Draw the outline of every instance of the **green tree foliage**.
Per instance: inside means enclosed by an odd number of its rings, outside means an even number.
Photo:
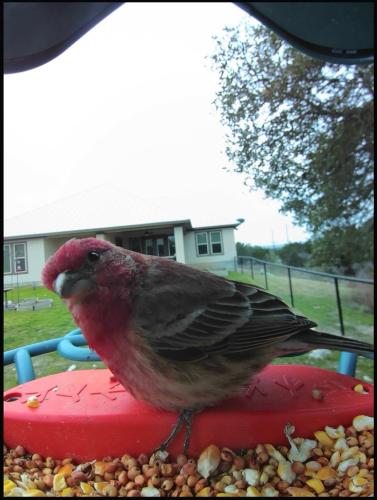
[[[237,256],[250,256],[254,258],[271,262],[275,262],[277,259],[277,254],[273,249],[260,246],[247,244],[245,243],[237,242],[236,245]]]
[[[340,272],[351,276],[356,274],[359,266],[355,266],[355,263],[373,262],[373,222],[371,218],[359,228],[353,225],[346,228],[334,228],[327,232],[325,236],[313,240],[312,245],[312,253],[308,263],[311,266],[321,266],[326,272]]]
[[[303,243],[299,242],[289,243],[285,245],[277,250],[277,254],[283,264],[298,267],[307,267],[309,259],[311,256],[312,247],[311,240]]]
[[[292,47],[262,26],[253,27],[249,22],[225,30],[223,36],[216,38],[216,49],[211,58],[215,69],[219,75],[219,88],[215,100],[222,122],[228,129],[226,152],[236,171],[245,175],[245,182],[252,188],[260,188],[270,197],[282,201],[282,211],[292,213],[297,224],[304,225],[317,237],[322,236],[322,242],[338,233],[346,234],[370,218],[373,204],[373,65],[347,66],[326,63],[307,56]],[[327,255],[331,254],[329,245]],[[352,246],[352,241],[346,240]]]

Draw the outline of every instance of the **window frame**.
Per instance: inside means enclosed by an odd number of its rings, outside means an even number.
[[[9,254],[10,264],[10,272],[3,272],[3,275],[11,275],[24,274],[28,274],[29,270],[28,262],[27,241],[16,241],[12,242],[4,243],[4,247],[9,245],[10,250]],[[23,245],[24,249],[24,255],[21,257],[16,257],[16,253],[15,248],[16,245]],[[25,270],[21,271],[17,271],[17,259],[24,259],[25,263]]]
[[[213,255],[224,255],[224,248],[223,244],[222,231],[220,230],[217,230],[213,231],[209,231],[210,250],[212,256]],[[213,242],[212,239],[212,234],[215,233],[219,233],[220,237],[220,242]],[[220,244],[221,248],[221,251],[219,252],[215,252],[214,253],[212,244]]]
[[[13,274],[12,271],[12,252],[11,243],[4,243],[3,248],[3,260],[5,257],[5,251],[4,253],[5,247],[9,247],[9,251],[8,255],[9,261],[9,271],[6,271],[4,270],[3,274],[5,275],[9,275]],[[3,266],[4,264],[4,259],[3,261]],[[4,268],[5,269],[5,265]]]
[[[208,256],[210,255],[209,251],[210,251],[208,235],[208,232],[204,231],[198,231],[200,232],[196,232],[195,235],[196,249],[197,257]],[[207,247],[207,252],[205,253],[200,253],[199,250],[199,245],[206,245]],[[199,235],[203,235],[204,234],[206,238],[206,243],[199,243],[198,240]]]
[[[168,253],[168,257],[175,257],[176,255],[175,239],[174,235],[168,235],[167,237]],[[174,247],[174,253],[172,253],[172,247]]]

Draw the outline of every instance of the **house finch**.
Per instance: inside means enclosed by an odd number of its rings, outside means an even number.
[[[43,271],[43,284],[62,297],[88,342],[118,379],[133,396],[162,409],[181,412],[175,428],[161,446],[166,446],[185,422],[186,426],[185,445],[187,449],[192,414],[242,390],[252,377],[276,357],[285,354],[303,352],[321,347],[358,353],[371,352],[373,347],[366,343],[313,330],[317,324],[304,317],[294,314],[281,299],[256,286],[232,281],[167,259],[139,254],[95,238],[69,240],[48,260]]]

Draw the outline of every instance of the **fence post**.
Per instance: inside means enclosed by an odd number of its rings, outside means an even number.
[[[265,282],[265,288],[268,290],[267,272],[266,267],[266,263],[263,263],[264,270]]]
[[[243,257],[241,257],[241,274],[243,274]]]
[[[345,336],[345,331],[344,327],[342,310],[341,305],[341,301],[339,291],[338,278],[336,277],[334,277],[334,281],[336,294],[337,305],[339,318],[340,324],[341,335],[344,336]]]
[[[293,291],[292,284],[291,271],[290,267],[287,267],[289,283],[290,292],[291,302],[292,307],[294,307],[294,302]]]
[[[250,260],[251,276],[254,281],[254,271],[253,264],[253,260],[251,257]]]

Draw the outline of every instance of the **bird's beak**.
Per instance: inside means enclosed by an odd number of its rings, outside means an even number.
[[[80,299],[87,295],[94,287],[95,283],[92,277],[88,274],[78,271],[64,271],[58,275],[56,279],[54,284],[54,288],[57,294],[64,299]]]

